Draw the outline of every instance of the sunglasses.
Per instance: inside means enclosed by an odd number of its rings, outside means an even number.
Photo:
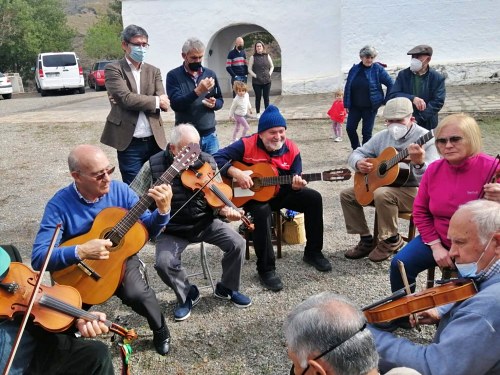
[[[87,174],[83,173],[80,171],[77,172],[81,175],[82,175],[93,178],[94,179],[97,181],[101,181],[107,175],[111,175],[115,170],[115,166],[110,166],[112,167],[109,167],[102,172],[98,172],[94,174]]]
[[[360,332],[361,332],[367,327],[366,322],[360,329],[341,342],[331,347],[330,348],[314,358],[313,359],[313,360],[317,360],[331,352],[352,338]],[[295,369],[293,364],[290,370],[290,375],[295,375]],[[304,375],[307,371],[309,369],[310,365],[308,365],[301,374]]]
[[[450,143],[450,144],[454,145],[461,142],[463,139],[463,137],[459,136],[450,136],[452,137],[444,138],[437,138],[435,141],[436,144],[445,146],[449,141]]]

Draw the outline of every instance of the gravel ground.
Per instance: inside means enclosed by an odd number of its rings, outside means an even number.
[[[135,314],[114,297],[98,308],[107,313],[110,320],[121,322],[138,331],[139,339],[133,343],[132,374],[286,374],[290,366],[282,333],[282,323],[288,311],[299,302],[313,294],[328,290],[347,296],[362,307],[391,293],[388,278],[388,261],[376,264],[364,259],[355,261],[344,258],[343,253],[357,242],[357,237],[346,234],[338,196],[341,189],[352,186],[352,180],[340,182],[314,182],[309,185],[321,192],[324,199],[324,218],[325,224],[324,253],[332,262],[333,272],[320,273],[302,261],[303,245],[283,245],[283,258],[277,260],[277,268],[285,287],[280,293],[269,292],[260,286],[255,269],[255,255],[251,248],[251,257],[244,265],[241,291],[253,298],[253,305],[247,309],[238,309],[230,304],[212,297],[210,289],[203,289],[201,302],[196,306],[188,320],[177,324],[172,320],[176,296],[161,282],[153,268],[154,246],[147,244],[140,254],[148,266],[150,281],[166,316],[172,337],[171,352],[165,357],[158,356],[152,347],[152,336],[145,319]],[[13,243],[19,247],[25,260],[29,260],[32,244],[46,201],[60,188],[71,182],[66,163],[67,154],[71,148],[80,143],[99,144],[103,123],[11,124],[2,122],[0,173],[0,243]],[[334,143],[329,137],[329,122],[317,120],[304,121],[289,121],[288,136],[296,141],[301,149],[305,173],[317,172],[343,166],[350,151],[346,136],[344,142]],[[214,276],[220,275],[221,251],[208,245],[209,261]],[[185,251],[184,264],[190,271],[200,269],[198,249]],[[426,327],[420,332],[403,332],[408,338],[423,343],[428,342],[434,332],[433,328]],[[233,128],[231,123],[221,123],[217,129],[222,146],[228,144]],[[111,346],[117,375],[120,367],[118,349],[107,336],[102,339]],[[104,147],[112,163],[117,163],[114,150]],[[373,223],[373,209],[366,209],[369,223]],[[201,285],[206,281],[200,278],[193,278],[191,282]],[[400,223],[402,232],[407,230],[406,223]],[[11,111],[26,111],[28,107]],[[54,103],[63,99],[53,97]],[[419,282],[421,287],[424,283],[423,277]],[[257,130],[254,121],[251,129]]]

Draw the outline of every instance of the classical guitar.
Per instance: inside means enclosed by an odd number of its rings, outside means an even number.
[[[256,200],[262,202],[268,201],[278,193],[280,185],[292,184],[293,175],[279,175],[277,170],[272,164],[266,163],[258,163],[251,165],[247,165],[236,161],[231,164],[237,168],[250,175],[253,181],[253,186],[249,189],[243,189],[238,186],[236,181],[225,178],[225,182],[233,188],[233,195],[232,202],[238,207],[240,207],[250,200]],[[340,168],[318,173],[302,174],[301,177],[308,182],[313,181],[342,181],[349,180],[351,176],[351,171],[346,168]]]
[[[398,152],[394,147],[386,147],[377,158],[369,158],[368,161],[373,164],[373,169],[370,173],[366,174],[357,171],[354,176],[354,190],[356,199],[359,204],[363,206],[370,204],[373,200],[373,192],[378,188],[382,186],[401,186],[409,179],[410,171],[408,164],[400,162],[408,157],[409,154],[408,147]],[[421,146],[433,138],[433,129],[419,138],[415,143]]]
[[[138,221],[140,217],[154,201],[145,193],[129,211],[118,207],[112,207],[102,210],[96,217],[89,232],[66,241],[59,246],[69,246],[82,244],[92,239],[110,239],[114,245],[109,249],[110,253],[108,260],[93,260],[87,259],[61,270],[52,273],[52,278],[59,284],[74,286],[80,293],[83,302],[91,305],[103,303],[113,295],[122,279],[126,259],[137,253],[145,244],[148,240],[148,232],[144,225]],[[190,143],[176,155],[172,164],[157,181],[154,186],[165,183],[170,184],[173,179],[180,171],[185,169],[196,161],[200,153],[200,148],[198,144]]]

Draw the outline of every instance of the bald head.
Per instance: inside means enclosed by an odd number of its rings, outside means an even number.
[[[243,47],[244,45],[244,41],[242,37],[237,37],[235,40],[235,47],[238,48],[239,46]]]
[[[68,157],[68,165],[70,172],[80,171],[84,170],[93,169],[92,167],[96,164],[98,164],[105,159],[107,164],[108,164],[106,155],[104,153],[99,147],[92,145],[87,144],[79,145],[72,149]]]

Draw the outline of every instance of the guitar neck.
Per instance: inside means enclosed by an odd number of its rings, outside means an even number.
[[[279,175],[281,176],[264,177],[260,177],[259,180],[261,182],[261,186],[270,186],[281,185],[292,184],[293,175]],[[315,181],[319,181],[323,180],[322,173],[311,173],[307,174],[302,174],[301,177],[308,182]]]
[[[389,169],[401,162],[403,160],[407,158],[409,154],[408,148],[405,148],[405,149],[396,154],[396,155],[387,162],[387,169]],[[434,134],[433,130],[432,130],[420,137],[418,139],[415,143],[421,146],[433,138]]]

